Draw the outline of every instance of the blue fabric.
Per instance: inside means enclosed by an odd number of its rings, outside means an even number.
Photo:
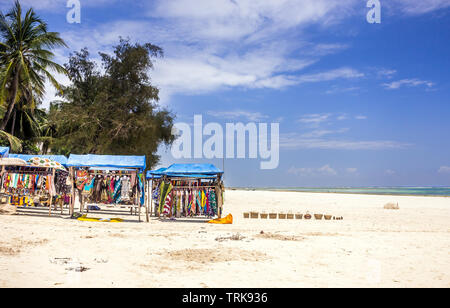
[[[35,157],[49,159],[59,163],[65,167],[67,166],[68,158],[62,155],[35,155],[15,154],[9,154],[8,158],[18,158],[23,160],[27,162],[29,160]]]
[[[8,156],[10,149],[9,147],[0,147],[0,156],[3,157],[8,157]]]
[[[156,178],[160,178],[163,174],[170,177],[203,178],[215,178],[219,174],[223,174],[223,171],[211,164],[174,164],[167,168],[163,168],[153,171],[147,171],[147,179]]]
[[[140,169],[141,173],[146,167],[146,156],[130,156],[108,155],[96,155],[92,154],[84,155],[79,155],[71,154],[68,160],[67,167],[89,167],[112,168],[133,168]]]

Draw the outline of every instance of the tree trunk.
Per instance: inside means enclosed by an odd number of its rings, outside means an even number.
[[[19,79],[20,71],[18,71],[14,77],[14,81],[12,85],[11,97],[9,101],[7,113],[4,115],[0,128],[0,130],[5,130],[7,123],[8,123],[15,105],[16,101],[17,91],[18,93]]]
[[[14,109],[13,114],[13,120],[11,130],[11,135],[15,136],[14,135],[15,131],[15,127],[16,119],[17,111],[18,110]]]

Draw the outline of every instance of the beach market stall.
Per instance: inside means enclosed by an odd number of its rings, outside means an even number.
[[[19,207],[23,207],[45,205],[49,207],[49,217],[51,214],[52,206],[60,205],[62,215],[63,211],[64,204],[70,204],[71,186],[67,184],[69,172],[59,163],[44,157],[32,155],[28,157],[23,156],[20,158],[15,154],[10,154],[8,158],[0,158],[1,173],[0,180],[0,191],[2,199],[7,198],[8,203]]]
[[[129,207],[132,214],[134,209],[138,209],[140,222],[141,208],[144,204],[144,185],[145,180],[143,175],[146,165],[146,156],[140,156],[99,155],[77,155],[71,154],[67,163],[72,178],[75,184],[75,189],[78,194],[80,202],[80,209],[82,213],[86,210],[89,211],[88,203],[95,205],[93,206]],[[71,203],[71,215],[74,211],[74,202]],[[72,199],[75,200],[75,191]]]
[[[216,216],[220,218],[223,211],[223,194],[224,188],[222,179],[223,171],[211,164],[174,164],[169,167],[147,172],[147,191],[152,193],[147,193],[146,205],[150,208],[150,215],[154,212],[156,216],[161,217],[175,218],[184,217],[198,217],[202,216],[211,218]]]

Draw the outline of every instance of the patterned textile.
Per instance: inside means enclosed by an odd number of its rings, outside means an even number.
[[[55,161],[45,158],[34,157],[29,160],[28,159],[28,164],[32,165],[33,166],[49,168],[53,168],[61,170],[66,170],[61,164]]]
[[[76,186],[78,190],[82,191],[86,183],[88,182],[89,176],[88,172],[85,170],[77,170],[76,173]]]

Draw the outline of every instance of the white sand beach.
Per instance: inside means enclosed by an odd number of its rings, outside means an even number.
[[[450,287],[450,197],[383,196],[315,193],[226,190],[224,211],[235,216],[233,225],[212,225],[196,220],[160,221],[153,217],[149,223],[136,223],[137,217],[122,216],[131,222],[115,223],[82,222],[62,217],[41,217],[26,215],[0,216],[0,287],[304,287]],[[243,213],[251,210],[271,212],[318,213],[343,216],[344,220],[255,220],[243,218]],[[386,210],[382,207],[389,202],[398,202],[401,210]],[[81,267],[84,271],[73,270]]]

